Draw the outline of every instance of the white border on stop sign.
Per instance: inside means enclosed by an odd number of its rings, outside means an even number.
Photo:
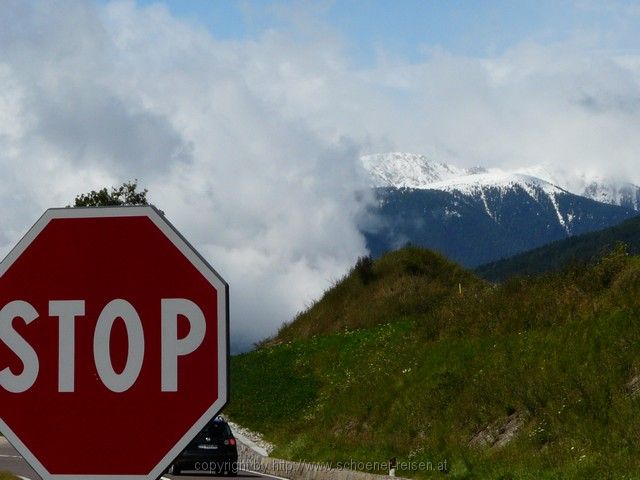
[[[163,458],[151,472],[143,475],[81,474],[51,474],[45,468],[4,421],[0,417],[0,430],[37,473],[45,480],[104,480],[108,479],[123,480],[156,480],[187,445],[190,440],[216,415],[222,410],[228,400],[229,312],[229,288],[226,282],[165,217],[155,206],[118,206],[109,207],[52,208],[47,210],[3,260],[0,264],[0,277],[4,274],[52,219],[124,217],[148,217],[176,247],[216,289],[218,310],[218,398],[210,407]]]

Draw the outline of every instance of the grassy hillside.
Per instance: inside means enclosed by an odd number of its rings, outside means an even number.
[[[424,462],[435,470],[446,461],[446,478],[545,479],[640,478],[640,396],[634,396],[640,372],[640,260],[618,251],[592,266],[530,280],[513,280],[496,287],[465,277],[472,286],[443,295],[432,306],[419,305],[420,288],[405,305],[416,304],[416,311],[397,309],[380,324],[357,330],[321,327],[326,334],[309,335],[309,326],[296,338],[295,323],[283,331],[283,337],[260,349],[232,359],[232,400],[227,413],[240,423],[257,430],[278,446],[273,455],[300,460],[381,462],[395,456],[401,461]],[[439,278],[448,267],[453,275],[465,275],[453,266],[439,263],[442,259],[412,249],[381,260],[374,268],[406,257],[436,262]],[[382,274],[359,290],[357,308],[375,310],[376,282],[386,281]],[[445,478],[445,473],[424,469],[399,474],[424,478]],[[340,309],[332,318],[353,314],[345,304]],[[353,273],[342,282],[353,282]],[[398,273],[402,267],[387,270]],[[310,322],[302,315],[298,321]]]
[[[403,316],[425,315],[432,311],[453,295],[464,289],[476,287],[482,283],[474,274],[452,263],[439,254],[418,247],[408,247],[388,254],[374,262],[368,257],[361,258],[347,276],[338,282],[318,301],[282,328],[274,340],[278,342],[311,337],[315,335],[375,326]]]
[[[493,281],[500,281],[515,276],[530,276],[557,270],[575,263],[589,263],[611,250],[619,243],[623,243],[628,246],[629,252],[636,255],[640,253],[640,217],[636,217],[617,226],[599,231],[571,237],[567,239],[554,242],[550,244],[515,256],[478,267],[476,273],[486,279]]]

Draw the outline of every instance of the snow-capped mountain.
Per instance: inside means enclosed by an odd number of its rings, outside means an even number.
[[[448,182],[452,181],[459,185],[463,182],[471,180],[470,175],[481,174],[494,174],[498,182],[507,174],[523,175],[537,178],[576,195],[582,196],[599,202],[631,208],[640,212],[640,186],[628,181],[606,177],[593,173],[569,171],[557,166],[543,164],[507,171],[477,167],[466,169],[427,158],[423,155],[399,152],[365,155],[361,159],[363,165],[370,175],[375,187],[385,187],[427,189],[445,189]],[[493,180],[491,176],[486,176],[481,179],[488,186]]]
[[[478,172],[474,169],[464,169],[429,159],[425,155],[397,152],[369,155],[361,157],[362,164],[371,176],[373,182],[376,187],[417,188],[425,188],[434,183],[456,178]]]
[[[427,188],[463,195],[480,199],[488,216],[499,223],[500,219],[496,211],[493,211],[488,198],[497,198],[502,199],[511,194],[518,191],[524,192],[536,202],[546,202],[552,206],[557,218],[558,222],[568,234],[572,234],[572,226],[575,215],[573,211],[561,212],[558,198],[565,196],[568,192],[552,184],[533,176],[495,171],[494,172],[478,173],[430,184]]]
[[[640,211],[640,187],[631,182],[593,173],[577,172],[569,172],[562,168],[544,164],[521,169],[521,172],[543,179],[551,183],[558,185],[574,194],[579,195],[601,202],[625,207]]]
[[[612,226],[638,214],[636,210],[609,203],[602,203],[586,196],[577,195],[553,182],[546,181],[535,175],[482,169],[466,170],[428,159],[424,156],[395,153],[365,157],[362,162],[371,174],[379,202],[372,212],[375,226],[364,231],[371,253],[377,255],[410,243],[432,248],[467,266],[474,266],[516,254],[569,236]],[[601,187],[593,195],[599,195],[605,190]]]
[[[618,205],[640,211],[640,187],[634,184],[627,182],[616,182],[606,181],[602,182],[594,181],[590,181],[581,192],[583,196],[602,202],[614,205]]]

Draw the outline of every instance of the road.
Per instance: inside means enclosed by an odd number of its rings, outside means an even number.
[[[12,446],[7,442],[5,438],[0,437],[0,471],[9,471],[27,480],[41,480],[41,477],[32,469]],[[259,479],[272,480],[279,478],[252,472],[248,472],[240,471],[238,477],[232,477],[238,479],[257,480]],[[177,477],[169,475],[166,475],[162,478],[171,479],[187,480],[191,479],[198,480],[209,477],[208,475],[196,474],[191,475],[187,473]]]

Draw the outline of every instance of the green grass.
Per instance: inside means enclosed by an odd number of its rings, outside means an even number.
[[[19,480],[19,477],[9,472],[0,471],[0,480]]]
[[[311,337],[315,335],[364,328],[386,323],[391,319],[409,315],[423,315],[433,311],[440,304],[458,291],[461,285],[464,289],[478,286],[481,282],[475,275],[448,261],[441,255],[417,247],[408,247],[384,256],[374,263],[368,258],[361,258],[349,274],[338,282],[318,301],[280,330],[276,338],[266,342],[266,344]]]
[[[471,282],[461,297],[457,291],[440,297],[435,305],[408,310],[386,318],[387,322],[356,330],[339,330],[293,339],[289,333],[269,346],[232,358],[232,401],[227,412],[237,422],[259,431],[276,444],[275,456],[306,461],[384,461],[395,456],[401,461],[447,462],[447,474],[423,471],[398,473],[425,478],[534,479],[640,478],[640,398],[630,396],[625,384],[640,371],[640,261],[619,251],[591,267],[531,280],[517,280],[498,286]],[[527,417],[523,429],[508,446],[497,449],[469,448],[469,441],[478,431],[516,411]],[[362,300],[377,287],[370,284],[360,294]],[[366,303],[359,303],[352,308],[366,308]]]

